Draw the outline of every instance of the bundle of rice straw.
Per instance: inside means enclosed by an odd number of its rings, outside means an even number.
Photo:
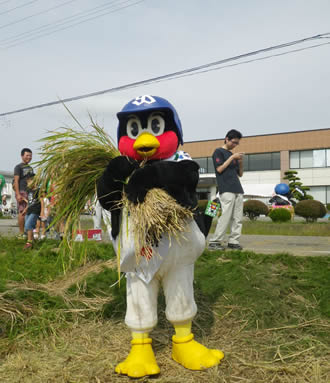
[[[80,217],[88,201],[95,198],[97,180],[101,177],[110,160],[120,155],[110,136],[91,118],[91,131],[86,131],[68,109],[66,108],[79,127],[78,131],[64,126],[40,141],[44,143],[41,149],[41,160],[35,164],[39,167],[37,181],[44,189],[49,180],[55,187],[54,193],[56,201],[55,206],[56,215],[54,220],[55,224],[61,220],[65,221],[64,237],[71,248],[72,233],[79,229]],[[124,193],[122,200],[118,202],[118,206],[126,208],[133,222],[136,254],[138,255],[142,248],[146,248],[159,241],[164,232],[175,237],[184,230],[185,220],[193,214],[190,210],[182,207],[162,189],[152,189],[147,194],[145,201],[136,205],[129,201]]]
[[[38,180],[41,185],[42,189],[46,189],[46,185],[49,181],[53,186],[55,191],[51,192],[55,199],[55,208],[56,214],[54,224],[65,219],[65,237],[71,237],[72,231],[78,228],[80,217],[88,201],[95,198],[97,181],[103,173],[110,160],[114,158],[120,154],[111,139],[102,128],[91,119],[91,125],[92,131],[88,132],[83,128],[79,130],[75,130],[63,127],[58,132],[50,132],[51,134],[39,141],[44,142],[41,148],[41,160],[36,163],[39,168],[37,175]]]
[[[142,254],[140,249],[143,249],[143,254],[147,259],[152,256],[151,249],[152,246],[159,243],[164,232],[168,235],[171,241],[172,236],[178,240],[182,237],[178,235],[183,232],[186,226],[186,220],[193,217],[192,211],[179,205],[164,189],[155,188],[148,191],[143,203],[135,204],[128,200],[124,194],[122,204],[129,213],[132,224],[135,248],[135,254],[138,264]]]

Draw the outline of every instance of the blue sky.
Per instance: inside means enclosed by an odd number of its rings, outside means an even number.
[[[47,13],[4,27],[4,25],[66,2],[62,0],[37,1],[12,11],[16,7],[27,4],[28,0],[0,1],[0,37],[1,61],[0,113],[55,100],[106,89],[199,65],[258,49],[330,31],[330,2],[326,0],[282,0],[274,1],[252,0],[146,0],[121,10],[53,34],[8,48],[8,39],[31,30],[103,4],[121,4],[125,1],[77,0]],[[246,136],[279,132],[326,128],[330,128],[330,76],[329,71],[330,45],[297,53],[171,81],[158,83],[120,92],[69,103],[69,107],[82,123],[88,125],[88,112],[101,124],[112,137],[116,138],[116,114],[126,102],[138,95],[149,94],[165,97],[174,104],[182,121],[185,141],[222,138],[229,129],[238,129]],[[45,136],[47,130],[53,130],[65,124],[74,126],[62,105],[7,116],[0,119],[1,138],[0,170],[11,170],[20,161],[19,150],[26,146],[33,148],[36,160],[39,145],[37,140]]]

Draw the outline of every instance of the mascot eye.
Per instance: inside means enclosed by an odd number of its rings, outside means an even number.
[[[131,139],[136,139],[139,134],[141,133],[142,129],[142,127],[139,119],[135,117],[133,117],[129,119],[127,123],[127,129],[126,127],[128,137],[133,138]]]
[[[153,135],[157,136],[163,134],[165,129],[165,122],[163,118],[163,117],[158,114],[154,114],[150,116],[148,120],[148,131],[152,133]]]

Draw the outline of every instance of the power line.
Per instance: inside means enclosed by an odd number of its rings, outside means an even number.
[[[7,43],[9,44],[1,48],[3,49],[7,49],[24,43],[30,41],[67,29],[80,24],[111,13],[113,13],[125,8],[135,5],[145,0],[139,0],[132,3],[129,2],[133,0],[127,0],[118,4],[114,4],[117,0],[93,8],[87,11],[80,12],[75,15],[65,18],[56,22],[52,25],[47,24],[40,27],[35,28],[29,31],[25,32],[4,40],[0,40],[1,43]],[[107,9],[111,9],[108,11],[88,18],[75,23],[72,23],[73,22],[87,16],[107,10]],[[70,23],[72,24],[65,27],[53,30],[52,29]],[[32,35],[32,38],[23,39],[27,35]],[[115,8],[116,6],[120,6],[125,5],[119,8]]]
[[[131,0],[128,0],[124,2],[119,5],[122,5],[128,3],[130,4],[125,5],[118,8],[111,7],[109,11],[103,13],[80,21],[69,25],[65,27],[44,33],[24,40],[10,45],[8,45],[0,49],[9,49],[16,46],[21,45],[27,42],[35,40],[55,33],[58,32],[69,29],[73,27],[81,24],[98,18],[109,14],[114,13],[138,4],[146,0],[138,0],[132,3],[129,3]]]
[[[25,3],[10,9],[6,11],[1,12],[0,15],[1,17],[1,15],[9,13],[17,9],[25,7],[29,5],[38,1],[40,0],[33,0],[27,3]]]
[[[199,71],[198,73],[189,73],[176,76],[177,77],[170,78],[167,80],[173,80],[186,77],[192,76],[196,74],[203,74],[209,72],[237,66],[247,64],[258,61],[266,60],[271,58],[278,57],[294,53],[319,47],[325,45],[330,45],[330,42],[326,42],[328,43],[324,43],[313,45],[306,47],[292,50],[285,52],[270,55],[259,58],[255,58],[250,60],[246,60],[238,63],[230,64],[214,68],[211,68]],[[153,81],[156,83],[157,82],[163,81],[161,80],[157,81]]]
[[[21,22],[31,18],[48,12],[63,6],[78,0],[71,0],[53,7],[47,9],[39,12],[14,21],[10,23],[2,25],[0,25],[0,29],[2,29]],[[9,1],[11,0],[7,0]]]
[[[106,7],[116,2],[119,0],[117,0],[110,1],[110,4],[108,0],[105,4],[99,5],[97,6],[84,11],[82,11],[70,16],[62,18],[58,20],[53,23],[52,22],[53,26],[48,23],[36,28],[31,29],[8,38],[0,40],[1,42],[5,42],[11,40],[16,40],[18,36],[19,37],[24,37],[25,34],[31,34],[31,33],[39,31],[46,28],[50,28],[59,24],[61,25],[63,23],[67,20],[68,21],[77,17],[81,17],[85,14],[93,13],[99,9]],[[8,24],[3,26],[0,26],[0,28],[11,25],[11,23]],[[49,9],[50,10],[53,8]]]
[[[1,2],[0,1],[0,5],[7,3],[13,0],[5,0]]]
[[[223,65],[231,61],[236,61],[246,57],[252,56],[278,49],[284,48],[303,43],[309,41],[316,40],[327,37],[330,33],[324,33],[294,41],[269,47],[231,57],[195,67],[151,78],[104,90],[77,96],[50,102],[2,113],[0,113],[0,117],[8,115],[55,105],[62,103],[66,103],[109,93],[113,93],[132,88],[162,81],[172,80],[196,74],[204,73],[213,70],[219,70],[225,68],[249,63],[274,57],[298,52],[299,51],[306,50],[330,44],[330,42],[323,43],[298,49],[253,59],[233,64]]]

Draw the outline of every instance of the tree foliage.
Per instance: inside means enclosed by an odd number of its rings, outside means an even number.
[[[244,215],[249,216],[247,217],[251,220],[255,220],[261,215],[267,215],[268,213],[268,207],[262,202],[258,200],[249,200],[244,202],[243,211]]]
[[[314,200],[303,200],[305,201],[300,201],[295,207],[295,213],[300,216],[305,218],[307,222],[314,222],[318,219],[316,218],[321,218],[325,216],[326,212],[326,209],[324,205],[320,201]]]
[[[289,181],[289,187],[293,198],[299,201],[311,199],[313,199],[313,197],[312,196],[307,194],[307,193],[310,189],[309,187],[303,186],[302,182],[300,182],[300,178],[297,176],[298,172],[294,170],[289,170],[284,173],[285,175],[284,179]],[[296,189],[298,188],[301,192],[300,192]],[[302,192],[303,194],[300,193]]]
[[[291,220],[291,212],[286,208],[277,208],[271,210],[268,215],[272,220],[274,222],[286,222],[290,220]]]

